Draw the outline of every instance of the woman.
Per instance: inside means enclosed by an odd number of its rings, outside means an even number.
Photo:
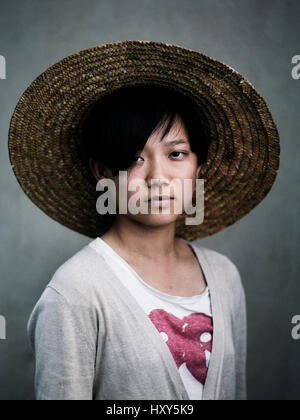
[[[191,240],[210,235],[235,222],[253,208],[271,188],[278,167],[279,145],[276,127],[263,100],[249,83],[230,68],[203,55],[176,46],[142,41],[124,41],[84,51],[64,60],[44,73],[25,93],[12,119],[10,131],[10,154],[14,170],[26,193],[48,214],[63,224],[94,239],[57,269],[31,314],[28,324],[28,332],[36,360],[35,386],[37,399],[121,399],[173,399],[177,400],[246,399],[246,306],[244,290],[238,269],[228,257],[210,249],[193,244]],[[18,171],[17,137],[23,115],[30,127],[29,105],[39,120],[39,135],[50,140],[40,153],[26,149],[24,165],[34,168],[39,159],[44,159],[43,169],[39,169],[38,194],[31,185],[37,179]],[[185,223],[185,204],[194,202],[200,174],[206,175],[204,223],[195,225]],[[111,180],[116,187],[115,214],[105,214],[103,202],[97,216],[94,209],[96,184],[102,179]],[[140,180],[138,204],[146,211],[131,212],[130,203],[136,193],[128,186],[135,180]],[[121,171],[126,171],[126,212],[120,212]],[[53,182],[46,198],[42,188],[47,179]],[[190,190],[185,183],[186,179],[192,181]],[[179,215],[175,210],[176,204],[181,208]],[[154,200],[165,195],[167,200]]]

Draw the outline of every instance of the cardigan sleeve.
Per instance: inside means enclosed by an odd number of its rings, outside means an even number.
[[[35,358],[35,394],[37,400],[93,400],[93,393],[95,352],[86,334],[84,322],[86,318],[83,312],[88,310],[80,305],[72,305],[56,290],[48,286],[37,303],[28,321],[27,330],[29,339]]]
[[[247,360],[247,316],[246,301],[245,294],[240,275],[238,270],[235,266],[236,269],[237,279],[238,282],[236,290],[238,290],[236,304],[237,302],[235,313],[234,320],[234,329],[233,333],[236,358],[236,400],[247,400],[246,370]]]

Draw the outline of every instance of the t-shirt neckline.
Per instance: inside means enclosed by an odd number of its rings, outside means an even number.
[[[125,259],[120,256],[112,247],[101,238],[97,237],[94,241],[101,246],[105,248],[108,252],[113,254],[122,264],[130,270],[133,275],[135,275],[144,286],[148,288],[154,293],[160,296],[173,302],[193,302],[197,300],[205,297],[209,293],[209,289],[208,285],[202,293],[197,295],[189,296],[183,296],[171,295],[167,293],[161,291],[151,286],[142,279],[141,277]],[[192,245],[190,242],[184,240],[190,247],[193,251]],[[195,254],[198,260],[196,252]]]

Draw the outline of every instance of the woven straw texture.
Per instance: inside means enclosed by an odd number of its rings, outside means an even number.
[[[204,180],[204,220],[202,224],[194,226],[185,225],[185,213],[179,215],[176,224],[176,235],[190,241],[212,235],[235,223],[260,203],[269,192],[275,180],[279,166],[280,145],[278,131],[266,102],[249,81],[229,66],[199,52],[161,42],[143,41],[121,41],[90,48],[67,57],[50,67],[34,80],[21,97],[11,118],[8,143],[10,160],[15,174],[22,189],[37,206],[53,219],[75,231],[92,238],[102,235],[110,226],[111,218],[97,214],[96,201],[100,193],[96,192],[94,176],[83,164],[78,151],[78,144],[80,124],[87,112],[95,101],[121,87],[139,84],[152,84],[169,87],[190,97],[199,105],[209,120],[212,138],[208,160],[201,168],[199,178]]]

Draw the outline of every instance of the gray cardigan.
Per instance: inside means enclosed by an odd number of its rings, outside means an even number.
[[[38,400],[190,400],[171,353],[156,328],[136,300],[113,272],[103,257],[87,244],[57,269],[35,306],[28,321],[28,335],[35,358],[35,395]],[[210,290],[214,328],[212,352],[206,381],[203,392],[203,400],[235,400],[246,399],[246,304],[244,291],[239,272],[233,262],[226,256],[213,250],[190,243],[195,251],[205,275]]]

